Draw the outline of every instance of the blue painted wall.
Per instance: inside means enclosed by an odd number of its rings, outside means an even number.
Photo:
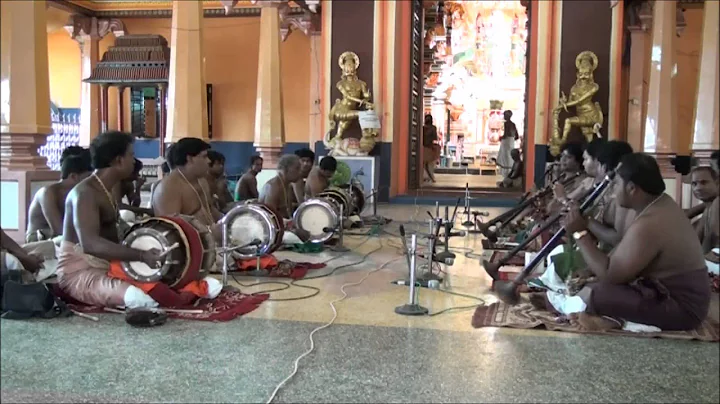
[[[249,161],[252,155],[257,154],[253,142],[214,141],[209,141],[213,149],[223,154],[226,159],[226,173],[230,176],[241,175],[249,166]],[[136,157],[141,158],[157,158],[159,155],[159,141],[156,139],[136,139],[134,146]],[[285,153],[294,153],[296,150],[309,147],[309,143],[287,143],[282,151]]]
[[[389,191],[391,174],[391,163],[392,143],[384,142],[378,142],[370,154],[372,156],[380,156],[380,165],[378,169],[380,173],[379,178],[379,183],[378,202],[390,202]],[[315,143],[316,156],[323,156],[327,155],[327,150],[322,141],[319,141]]]

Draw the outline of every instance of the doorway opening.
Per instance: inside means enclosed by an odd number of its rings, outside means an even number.
[[[419,126],[410,130],[418,136],[411,136],[411,157],[409,175],[411,189],[448,190],[465,189],[466,185],[475,190],[520,192],[524,186],[524,142],[527,112],[529,9],[527,2],[514,0],[490,1],[449,0],[439,2],[413,1],[413,24],[421,25],[418,30],[413,29],[413,63],[418,71],[410,75],[418,81],[411,83],[419,96],[410,99],[416,112],[410,122]],[[433,130],[428,124],[428,119],[432,119]]]

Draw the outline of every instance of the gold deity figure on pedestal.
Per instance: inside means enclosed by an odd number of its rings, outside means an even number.
[[[364,129],[360,140],[352,138],[343,139],[343,135],[353,121],[357,121],[361,110],[372,111],[375,107],[371,101],[371,94],[366,83],[358,78],[357,71],[360,63],[359,58],[354,52],[347,51],[340,55],[338,63],[342,71],[342,79],[335,85],[342,95],[342,99],[336,99],[335,103],[329,113],[329,117],[331,129],[337,129],[335,136],[331,137],[331,131],[324,136],[324,144],[329,150],[329,155],[343,156],[352,155],[368,155],[375,145],[378,129]]]
[[[588,142],[598,135],[604,121],[603,112],[598,102],[593,102],[593,97],[599,90],[598,84],[594,82],[593,72],[598,68],[598,58],[592,51],[583,51],[576,58],[576,82],[572,87],[568,99],[562,91],[558,105],[553,111],[554,115],[553,130],[550,149],[552,155],[557,156],[562,145],[566,140],[573,127],[579,127]],[[561,111],[568,112],[568,107],[575,107],[576,116],[569,116],[564,123],[562,135],[559,130],[559,115]]]

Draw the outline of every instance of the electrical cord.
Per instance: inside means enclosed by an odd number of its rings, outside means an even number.
[[[309,333],[310,348],[298,357],[294,362],[294,368],[291,374],[278,384],[267,401],[266,403],[269,404],[273,401],[282,387],[297,374],[300,360],[314,351],[315,345],[313,337],[315,333],[323,329],[330,327],[335,321],[337,319],[338,313],[335,303],[338,303],[344,300],[348,295],[344,288],[351,286],[358,286],[364,282],[371,274],[379,271],[385,268],[387,265],[404,257],[400,256],[390,260],[378,267],[367,272],[359,281],[347,283],[341,286],[340,290],[343,295],[329,303],[333,312],[333,316],[329,322],[316,328]],[[365,258],[371,254],[382,249],[383,244],[381,239],[379,247],[367,254]]]

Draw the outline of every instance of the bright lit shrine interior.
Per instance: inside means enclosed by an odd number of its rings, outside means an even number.
[[[1,4],[0,114],[1,342],[0,402],[434,403],[439,402],[720,402],[720,223],[718,165],[720,96],[720,0],[393,0],[155,0],[2,0]]]

